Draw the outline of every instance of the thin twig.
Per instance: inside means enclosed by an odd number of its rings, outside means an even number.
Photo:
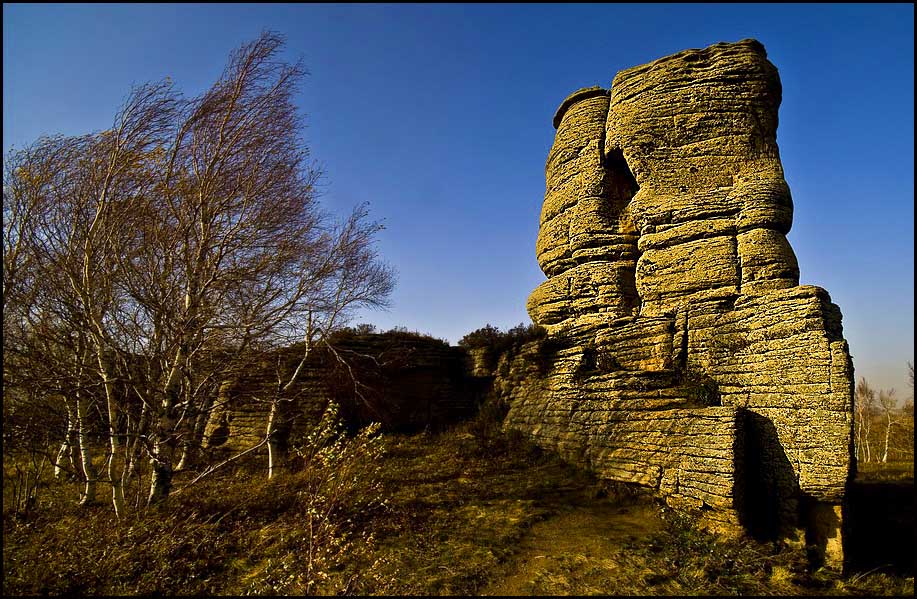
[[[231,462],[261,447],[269,440],[267,436],[256,445],[236,455],[231,457],[216,465],[209,468],[195,478],[186,485],[172,493],[172,495],[177,495],[195,484],[203,478],[209,475],[218,469]]]

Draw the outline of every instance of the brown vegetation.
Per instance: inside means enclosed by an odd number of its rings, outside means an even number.
[[[739,594],[912,595],[913,571],[903,575],[886,566],[853,569],[847,578],[808,568],[804,549],[744,540],[729,541],[696,529],[693,522],[625,486],[610,486],[530,445],[517,435],[502,435],[482,423],[478,420],[438,434],[378,436],[368,431],[351,439],[329,417],[314,436],[295,440],[300,458],[291,474],[265,480],[261,459],[239,460],[164,504],[138,509],[116,524],[103,506],[80,508],[69,500],[68,484],[45,476],[36,509],[27,516],[15,515],[4,497],[4,595],[80,592],[87,594],[485,594],[492,593],[543,594],[724,595]],[[5,474],[11,474],[12,461],[5,461]]]
[[[100,482],[109,488],[116,518],[124,518],[144,485],[149,504],[165,500],[172,491],[175,472],[205,467],[200,450],[205,432],[232,384],[249,370],[259,368],[272,349],[300,342],[300,361],[273,365],[272,382],[253,398],[266,406],[261,444],[268,448],[268,475],[272,476],[287,458],[291,391],[311,350],[319,345],[337,356],[330,335],[344,324],[355,307],[384,305],[394,283],[393,271],[378,260],[372,243],[380,228],[361,205],[339,224],[319,208],[315,186],[319,175],[301,141],[302,122],[292,101],[305,69],[279,59],[283,39],[268,32],[232,53],[221,77],[199,97],[183,98],[168,80],[133,88],[109,130],[82,136],[45,138],[9,155],[4,165],[3,210],[3,380],[4,450],[11,456],[29,456],[49,438],[57,438],[60,448],[45,455],[57,475],[79,481],[78,501],[88,506],[99,501]],[[30,490],[16,500],[25,512],[34,499]]]
[[[858,467],[861,472],[876,472],[875,464],[914,463],[914,415],[913,392],[913,365],[908,363],[910,379],[911,395],[898,405],[895,389],[875,391],[863,376],[857,383],[855,394],[855,439]]]

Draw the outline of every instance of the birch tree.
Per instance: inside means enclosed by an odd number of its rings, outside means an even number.
[[[899,425],[899,420],[897,412],[897,405],[894,388],[889,390],[880,390],[878,397],[878,403],[884,428],[882,456],[880,460],[883,464],[888,461],[889,449],[889,444],[892,432],[892,427]]]
[[[66,410],[68,430],[59,454],[78,465],[75,473],[85,485],[79,500],[84,504],[95,502],[96,477],[88,414],[96,400],[87,381],[87,321],[66,275],[80,270],[76,253],[70,251],[79,245],[81,218],[86,215],[73,204],[86,177],[76,177],[75,164],[89,154],[92,137],[77,138],[44,138],[5,160],[4,192],[4,230],[4,388],[28,388],[28,394],[59,398]],[[57,459],[55,466],[59,468],[64,465]]]
[[[872,418],[875,410],[876,395],[864,377],[861,377],[855,388],[855,440],[858,458],[865,462],[870,462],[872,458],[870,439]]]
[[[80,137],[42,139],[29,149],[15,153],[4,166],[4,216],[12,215],[10,227],[4,222],[4,329],[15,332],[10,351],[27,371],[38,373],[54,352],[68,356],[55,387],[45,376],[42,389],[62,391],[62,410],[74,423],[56,452],[63,464],[79,445],[83,477],[96,481],[85,419],[87,400],[100,402],[107,441],[104,482],[111,486],[113,508],[119,517],[126,511],[125,486],[145,455],[151,470],[148,503],[157,503],[169,496],[175,469],[191,466],[215,401],[238,373],[252,366],[263,352],[297,340],[305,344],[303,359],[359,306],[383,306],[394,284],[394,272],[380,261],[372,246],[380,227],[361,205],[339,224],[318,206],[316,184],[320,175],[301,140],[302,118],[292,101],[305,72],[301,64],[281,61],[282,37],[266,33],[230,54],[228,65],[214,85],[198,97],[183,99],[168,80],[134,88],[108,130]],[[270,392],[265,442],[273,441],[276,455],[283,443],[282,412],[304,361]],[[8,297],[16,308],[7,312]]]

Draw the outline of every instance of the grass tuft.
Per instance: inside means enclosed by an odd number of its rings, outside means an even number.
[[[684,595],[913,595],[913,575],[901,576],[881,567],[842,578],[828,571],[807,571],[805,548],[720,538],[697,529],[688,517],[658,505],[634,487],[605,483],[535,447],[521,434],[499,432],[501,405],[472,421],[439,434],[379,435],[371,431],[350,437],[331,427],[298,444],[298,469],[267,481],[264,456],[254,456],[212,476],[155,508],[137,510],[118,523],[107,505],[82,508],[72,504],[73,488],[68,482],[45,481],[39,505],[26,516],[4,511],[4,595],[43,594],[305,594],[472,595],[486,593]]]

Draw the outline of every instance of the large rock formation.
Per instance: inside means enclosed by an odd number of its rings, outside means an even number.
[[[512,402],[505,426],[525,431],[539,443],[589,466],[606,478],[651,486],[672,505],[695,508],[720,529],[799,538],[820,546],[828,565],[841,564],[841,523],[846,485],[852,473],[852,365],[842,333],[840,311],[822,288],[799,285],[799,268],[786,236],[792,221],[792,201],[780,162],[776,136],[781,90],[778,74],[759,41],[745,40],[686,51],[617,73],[610,91],[599,88],[580,89],[562,102],[553,120],[557,133],[545,167],[547,183],[536,253],[547,280],[531,294],[527,307],[534,321],[548,329],[548,343],[528,350],[548,355],[533,359],[524,352],[508,370],[516,375],[503,383]]]

